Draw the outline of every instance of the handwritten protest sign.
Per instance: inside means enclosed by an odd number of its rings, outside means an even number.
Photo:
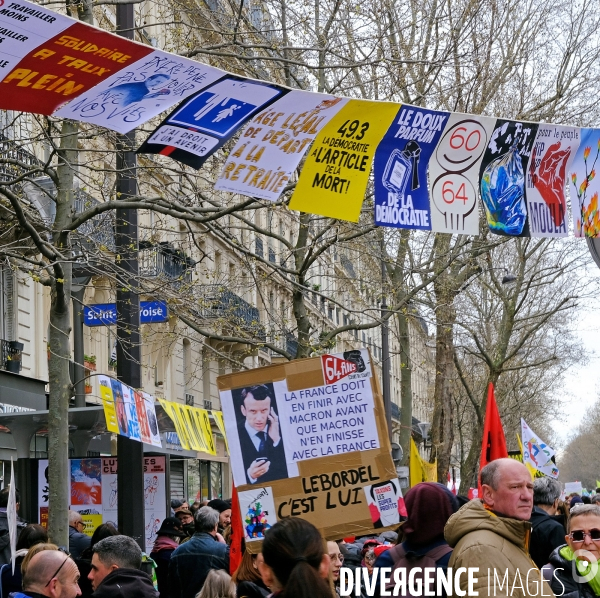
[[[103,126],[121,133],[126,133],[205,87],[225,74],[222,70],[198,62],[159,50],[154,51],[70,102],[56,112],[56,116],[67,118]]]
[[[398,110],[398,104],[360,100],[349,100],[342,108],[318,134],[308,155],[290,203],[290,209],[299,210],[354,222],[358,221],[371,168],[371,163],[377,146]]]
[[[257,115],[243,132],[230,154],[216,183],[214,188],[251,196],[276,201],[316,135],[347,101],[333,96],[319,95],[310,92],[294,90],[273,104],[266,110]]]
[[[284,517],[293,516],[305,518],[317,526],[325,538],[336,539],[352,534],[365,534],[374,529],[385,529],[397,526],[403,503],[391,454],[378,380],[372,375],[370,355],[363,349],[335,356],[338,360],[360,359],[364,363],[337,381],[326,384],[322,359],[318,357],[219,377],[218,382],[234,480],[243,506],[241,515],[246,527],[246,539],[253,551],[265,530]]]

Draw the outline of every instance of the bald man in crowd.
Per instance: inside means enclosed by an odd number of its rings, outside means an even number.
[[[30,561],[23,579],[23,591],[13,594],[14,598],[39,598],[43,596],[50,598],[75,598],[82,594],[78,584],[80,574],[75,562],[66,554],[57,550],[44,550],[35,555]]]
[[[511,596],[515,598],[530,598],[534,596],[553,596],[550,586],[541,580],[540,572],[528,555],[528,551],[531,528],[529,521],[533,507],[533,482],[530,472],[521,462],[508,458],[493,460],[480,471],[482,498],[471,501],[450,517],[445,527],[445,537],[449,545],[454,549],[448,565],[455,572],[461,567],[479,568],[473,588],[481,598],[496,596]],[[460,577],[460,588],[455,588],[455,595],[463,595],[467,588],[467,575]]]

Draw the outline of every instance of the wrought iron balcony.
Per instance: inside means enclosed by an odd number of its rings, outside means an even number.
[[[282,349],[285,349],[288,353],[294,357],[296,356],[298,348],[298,341],[295,335],[290,331],[286,329],[271,332],[271,337],[273,344]],[[278,353],[272,352],[272,356],[278,356]]]
[[[228,324],[234,327],[238,326],[253,334],[255,338],[266,341],[266,333],[264,327],[260,322],[260,313],[258,309],[222,285],[204,285],[202,288],[203,295],[200,300],[200,316],[207,319],[222,319]]]
[[[78,228],[77,232],[84,238],[90,238],[99,248],[111,251],[115,251],[114,220],[114,213],[109,211],[93,217]],[[77,189],[75,193],[74,202],[75,213],[80,214],[89,209],[101,203],[87,192],[81,189]]]
[[[44,165],[37,157],[14,141],[8,138],[0,132],[0,160],[14,160],[22,163],[31,168],[40,167]],[[23,172],[24,168],[18,165],[10,164],[6,162],[0,162],[0,181],[7,181],[17,177]]]
[[[184,252],[176,248],[167,242],[163,242],[156,244],[144,241],[139,244],[139,276],[146,277],[163,279],[173,285],[178,286],[191,283],[192,279],[192,271],[195,266],[196,262],[184,254]]]
[[[38,172],[29,180],[15,185],[14,189],[18,194],[22,194],[39,213],[42,219],[49,226],[55,221],[56,207],[54,200],[56,196],[56,188],[51,178]],[[0,181],[8,181],[24,174],[30,169],[43,167],[44,163],[33,154],[12,140],[0,133]],[[103,249],[114,251],[115,246],[114,237],[114,214],[106,213],[94,217],[77,229],[83,249],[91,243]],[[75,189],[74,206],[75,214],[80,214],[100,202],[82,189]],[[16,160],[25,166],[7,163],[5,160]]]

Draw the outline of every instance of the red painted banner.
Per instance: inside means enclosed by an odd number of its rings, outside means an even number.
[[[0,87],[3,97],[1,108],[50,115],[63,104],[100,83],[153,51],[152,47],[138,44],[84,24],[76,22],[66,30],[56,35],[27,54],[12,71],[5,76]]]

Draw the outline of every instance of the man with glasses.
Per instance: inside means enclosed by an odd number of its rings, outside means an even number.
[[[557,548],[550,556],[550,561],[543,569],[544,578],[549,582],[555,594],[570,598],[596,598],[600,593],[600,567],[598,563],[600,556],[600,505],[591,505],[578,504],[570,510],[570,518],[568,524],[569,532],[565,537],[566,544]]]
[[[35,555],[30,561],[23,578],[23,592],[11,594],[14,598],[39,598],[43,596],[50,598],[75,598],[82,594],[78,584],[79,578],[79,571],[76,565],[69,555],[57,550],[44,550]]]
[[[480,598],[487,596],[511,596],[515,598],[528,598],[534,596],[552,596],[549,585],[540,581],[540,572],[527,554],[531,530],[530,518],[533,506],[533,480],[526,466],[512,458],[493,460],[480,471],[482,498],[470,501],[450,517],[444,529],[445,539],[454,550],[447,566],[456,572],[459,567],[479,568],[473,588]],[[460,575],[460,590],[467,591],[471,586],[466,575]],[[510,588],[499,587],[507,576]]]
[[[78,559],[81,557],[81,553],[90,546],[91,541],[91,537],[83,533],[85,526],[81,515],[78,511],[69,510],[69,551],[73,558],[74,559]]]

